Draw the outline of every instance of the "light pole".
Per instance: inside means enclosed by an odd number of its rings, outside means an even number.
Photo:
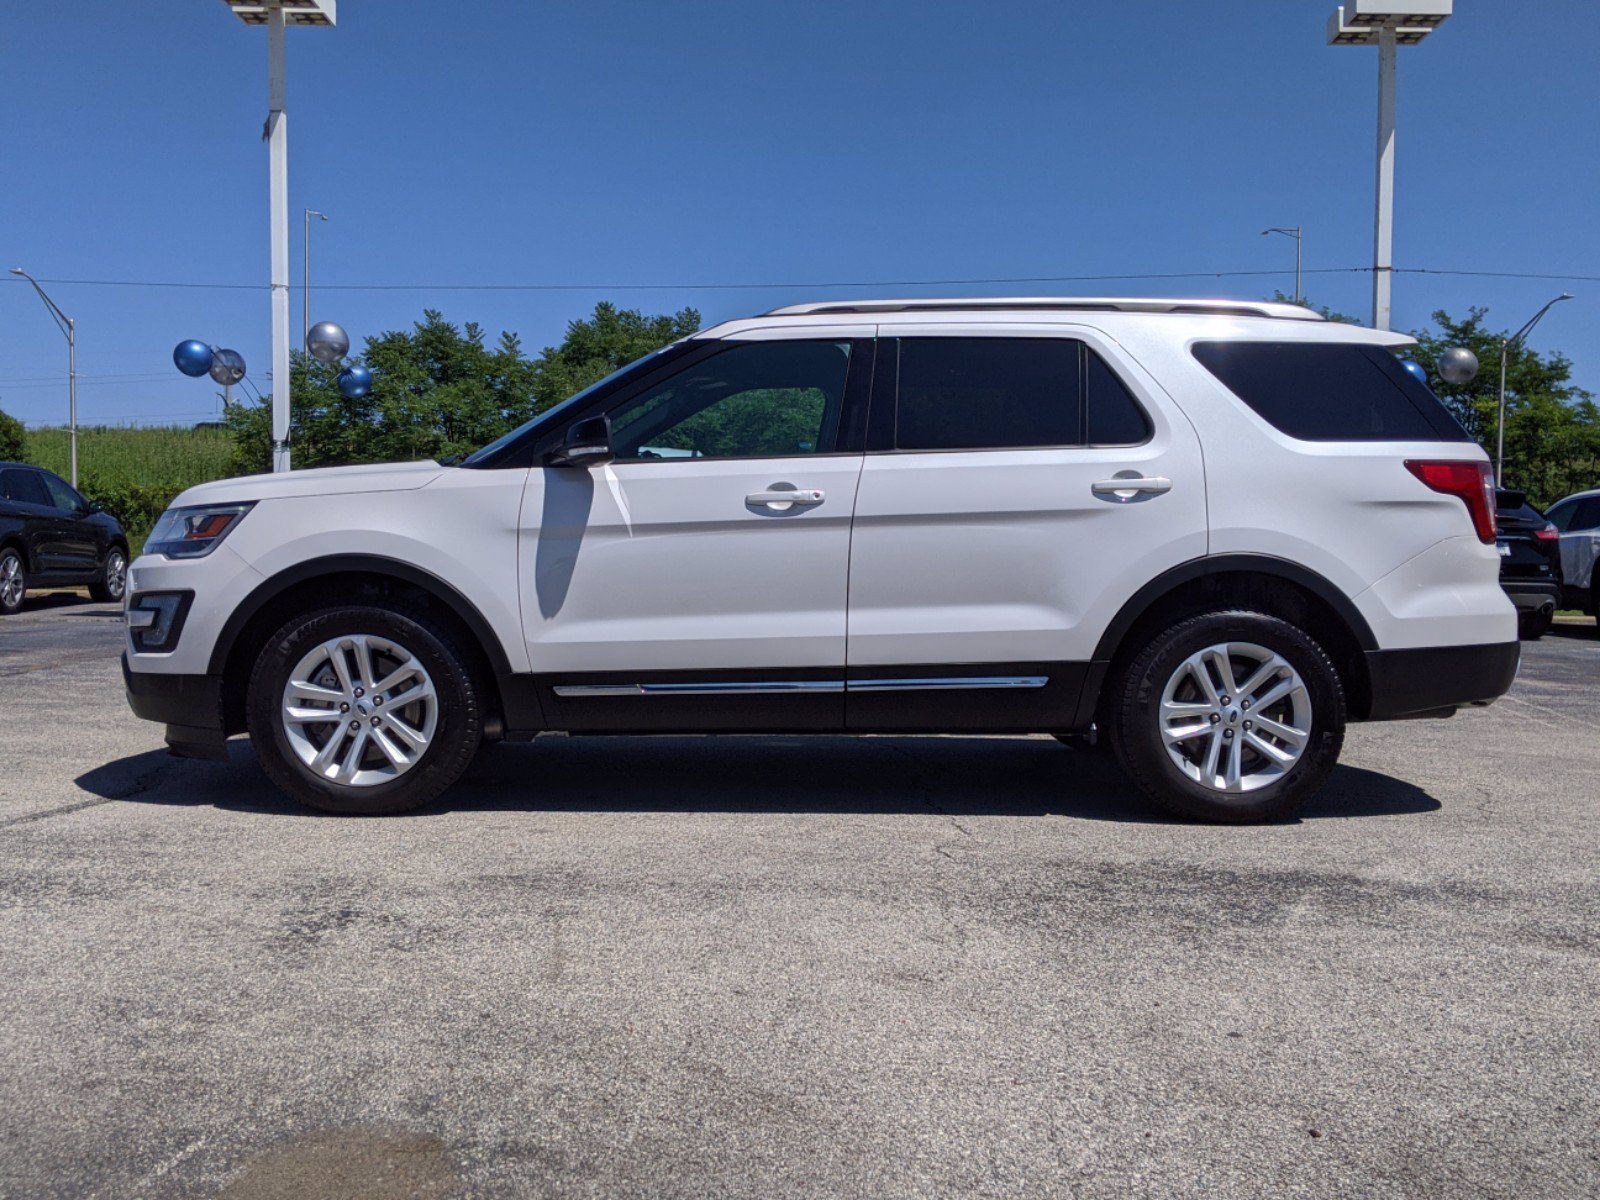
[[[303,336],[308,336],[311,324],[309,320],[309,280],[310,244],[309,239],[310,219],[314,216],[325,223],[328,219],[326,214],[307,208],[305,214],[303,241],[304,262],[303,267]]]
[[[12,268],[12,273],[26,279],[34,288],[67,339],[69,350],[69,424],[70,482],[75,489],[78,482],[78,434],[76,400],[75,337],[75,322],[60,309],[33,277],[21,268]]]
[[[274,472],[290,470],[289,421],[289,253],[287,167],[287,128],[285,98],[285,37],[287,25],[332,27],[336,22],[336,0],[223,0],[232,11],[247,25],[267,25],[269,52],[268,114],[264,133],[269,144],[269,187],[271,270],[272,354],[272,465]]]
[[[1520,348],[1528,335],[1554,304],[1573,298],[1572,294],[1564,292],[1548,302],[1511,337],[1502,339],[1497,412],[1497,450],[1495,464],[1496,486],[1503,486],[1503,466],[1506,398],[1507,362],[1511,350]]]
[[[1326,33],[1330,45],[1377,45],[1379,49],[1378,109],[1372,327],[1384,330],[1390,329],[1391,317],[1393,201],[1394,195],[1396,46],[1417,45],[1452,14],[1454,0],[1348,0],[1331,15]]]
[[[1280,234],[1292,237],[1296,244],[1296,256],[1294,301],[1298,304],[1303,302],[1302,281],[1302,258],[1303,230],[1301,226],[1294,227],[1273,227],[1262,231],[1262,235]]]

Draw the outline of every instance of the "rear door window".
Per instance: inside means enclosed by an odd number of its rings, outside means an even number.
[[[58,509],[65,512],[76,513],[85,507],[80,495],[64,481],[48,472],[41,472],[40,476],[49,495],[49,502]]]
[[[1130,392],[1109,366],[1083,342],[1073,338],[905,337],[898,341],[898,385],[893,446],[900,450],[982,450],[1136,444],[1148,439],[1150,424]]]
[[[12,501],[46,507],[51,507],[51,500],[37,471],[12,468],[0,473],[0,487],[6,498]]]
[[[1203,341],[1192,346],[1194,357],[1235,395],[1281,433],[1306,441],[1471,441],[1465,431],[1427,387],[1409,374],[1387,348],[1374,345],[1297,342]]]

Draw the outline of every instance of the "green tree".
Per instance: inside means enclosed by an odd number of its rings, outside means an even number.
[[[476,323],[457,328],[432,309],[408,331],[394,331],[367,339],[360,360],[375,373],[372,389],[366,397],[347,399],[337,391],[338,367],[321,364],[299,351],[291,359],[291,440],[298,467],[439,458],[470,452],[633,360],[699,329],[699,314],[690,308],[669,316],[648,316],[601,302],[589,318],[571,322],[562,343],[529,360],[516,334],[502,333],[492,348]],[[235,440],[235,469],[244,473],[270,468],[270,401],[236,404],[226,416]]]
[[[1557,351],[1543,356],[1525,345],[1511,350],[1506,359],[1505,481],[1507,486],[1525,489],[1536,505],[1545,506],[1572,492],[1594,486],[1600,475],[1600,413],[1591,394],[1571,383],[1571,361]],[[1499,376],[1503,343],[1510,333],[1486,327],[1487,308],[1473,307],[1464,319],[1453,318],[1443,310],[1432,313],[1433,328],[1413,332],[1419,344],[1409,353],[1427,369],[1435,392],[1492,457],[1495,451]],[[1477,356],[1481,368],[1474,380],[1461,386],[1444,383],[1435,370],[1439,354],[1453,346],[1465,346]]]
[[[0,461],[21,461],[24,453],[24,427],[18,419],[0,410]]]

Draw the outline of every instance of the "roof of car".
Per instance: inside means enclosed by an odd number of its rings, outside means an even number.
[[[1570,500],[1587,499],[1596,497],[1600,497],[1600,488],[1596,488],[1571,494],[1553,503],[1552,507]]]
[[[1323,316],[1301,305],[1281,302],[1256,302],[1221,299],[1080,297],[983,297],[979,298],[930,298],[824,301],[785,306],[762,314],[769,317],[922,312],[997,312],[1014,311],[1162,313],[1250,316],[1306,321],[1323,321]]]

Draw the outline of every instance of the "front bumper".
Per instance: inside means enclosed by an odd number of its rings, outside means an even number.
[[[1422,716],[1446,715],[1462,705],[1486,704],[1506,693],[1515,679],[1520,660],[1520,642],[1514,641],[1483,644],[1372,651],[1366,653],[1371,690],[1370,721]]]
[[[127,698],[132,711],[140,718],[166,724],[165,740],[173,753],[186,757],[226,759],[226,738],[222,708],[223,682],[219,675],[163,674],[131,670],[126,652],[121,660]]]

